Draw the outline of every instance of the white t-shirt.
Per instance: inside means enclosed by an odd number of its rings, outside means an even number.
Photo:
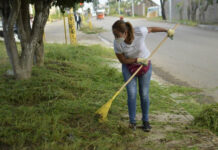
[[[127,58],[148,58],[150,54],[150,52],[147,47],[145,43],[145,39],[148,33],[148,31],[147,27],[135,27],[134,30],[134,39],[132,43],[131,44],[127,44],[123,41],[124,42],[118,43],[115,39],[114,42],[114,49],[115,53],[120,54],[125,54],[123,55]]]

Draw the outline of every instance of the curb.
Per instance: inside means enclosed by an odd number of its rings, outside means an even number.
[[[218,25],[210,25],[202,24],[198,24],[195,26],[192,27],[198,27],[203,29],[208,30],[218,31]],[[169,22],[168,20],[164,21],[153,21],[147,20],[146,21],[151,22],[155,22],[166,23],[171,24],[175,24],[178,22]],[[189,26],[191,25],[188,25],[185,23],[182,24],[181,22],[181,25],[185,25]]]
[[[111,47],[109,48],[113,48],[113,46],[112,42],[103,37],[102,35],[98,34],[98,38],[105,43]]]
[[[201,24],[197,25],[197,26],[203,29],[211,30],[216,31],[218,31],[218,26],[212,25],[208,25]]]

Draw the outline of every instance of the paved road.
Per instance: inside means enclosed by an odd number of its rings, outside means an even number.
[[[152,59],[153,64],[159,67],[166,72],[170,74],[176,78],[186,82],[190,85],[196,87],[204,89],[208,94],[213,96],[218,103],[218,31],[210,31],[201,29],[196,27],[192,27],[181,25],[176,29],[176,34],[173,40],[167,40],[164,44],[154,56]],[[119,18],[111,17],[107,17],[103,20],[97,20],[93,17],[92,21],[94,25],[105,28],[107,31],[100,34],[100,38],[101,37],[106,40],[112,44],[114,38],[111,31],[111,25]],[[156,26],[168,28],[173,28],[174,24],[161,23],[155,22],[149,22],[144,19],[127,19],[124,21],[129,21],[135,26]],[[165,33],[152,33],[147,36],[146,42],[151,52],[159,42],[165,37]],[[55,42],[56,38],[54,37],[62,32],[60,26],[61,23],[58,22],[51,25],[48,25],[46,29],[46,34],[48,39],[51,38]],[[62,38],[60,35],[57,41],[61,41],[61,39],[64,39],[64,35]]]

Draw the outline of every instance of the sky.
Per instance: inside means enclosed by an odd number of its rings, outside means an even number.
[[[99,0],[99,2],[104,4],[105,3],[109,1],[107,0]],[[154,2],[160,5],[160,0],[153,0]]]

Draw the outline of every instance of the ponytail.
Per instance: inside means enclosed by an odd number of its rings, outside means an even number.
[[[133,42],[134,38],[134,30],[131,24],[132,23],[126,22],[125,23],[125,24],[127,28],[127,37],[125,41],[127,44],[131,44]]]

